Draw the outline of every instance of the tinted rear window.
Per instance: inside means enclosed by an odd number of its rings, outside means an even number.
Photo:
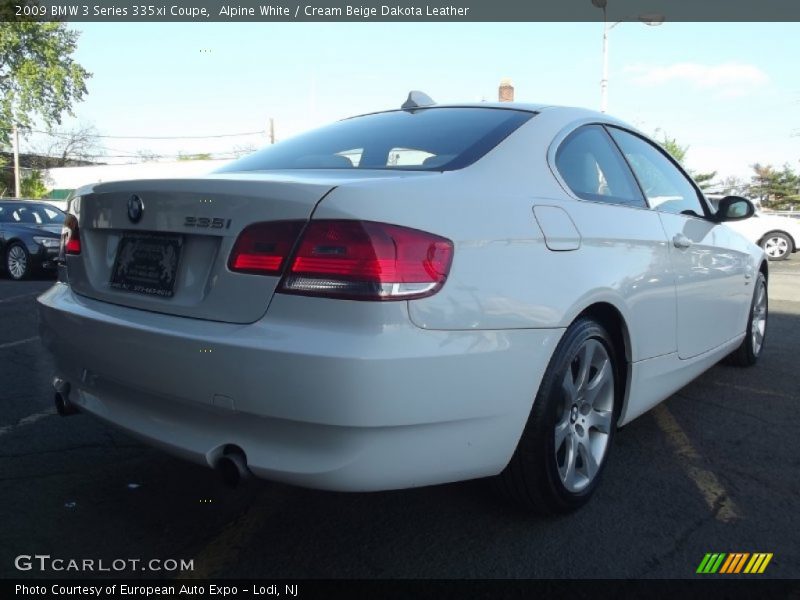
[[[510,109],[470,108],[430,108],[412,112],[398,111],[374,114],[344,120],[270,146],[219,169],[217,173],[287,169],[379,169],[402,170],[453,170],[465,167],[482,157],[511,133],[532,117],[535,113]]]
[[[0,206],[0,222],[29,224],[32,225],[52,225],[63,224],[65,217],[64,213],[54,207],[46,206],[33,203],[2,203]]]

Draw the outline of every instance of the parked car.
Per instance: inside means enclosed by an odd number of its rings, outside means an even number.
[[[800,241],[800,222],[788,217],[766,213],[757,209],[752,218],[729,223],[728,226],[763,248],[769,260],[783,260],[788,258],[791,253],[797,252]],[[723,196],[710,194],[706,196],[714,208]]]
[[[60,236],[65,217],[63,212],[47,203],[30,200],[0,200],[0,254],[3,258],[3,264],[8,274],[12,279],[19,280],[26,278],[33,272],[39,270],[55,270],[60,241]]]
[[[67,211],[68,203],[68,199],[59,200],[53,199],[42,199],[42,202],[46,203],[59,209],[60,211],[65,212]]]
[[[762,352],[767,322],[767,263],[762,249],[721,224],[752,216],[754,206],[744,198],[726,197],[713,212],[695,183],[658,145],[618,119],[583,109],[507,103],[439,106],[414,93],[401,109],[351,118],[271,146],[201,178],[100,183],[78,189],[67,218],[63,249],[68,273],[39,299],[43,343],[55,355],[55,404],[61,413],[89,412],[181,457],[216,468],[232,484],[248,474],[315,488],[356,491],[403,488],[493,476],[517,502],[544,512],[567,512],[584,504],[596,489],[618,426],[632,421],[725,357],[739,366],[754,365]]]

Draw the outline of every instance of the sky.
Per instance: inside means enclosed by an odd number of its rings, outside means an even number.
[[[410,89],[422,90],[439,102],[495,100],[501,79],[512,79],[517,101],[599,108],[603,24],[597,23],[95,23],[74,23],[69,26],[81,32],[76,58],[92,75],[85,100],[75,107],[76,117],[63,120],[62,131],[81,123],[94,125],[102,136],[208,136],[260,131],[257,135],[191,140],[102,139],[111,162],[129,162],[140,149],[169,157],[182,153],[212,152],[228,156],[234,150],[267,144],[267,120],[273,119],[278,140],[343,117],[399,107]],[[688,148],[686,166],[697,171],[718,171],[720,176],[751,177],[751,163],[800,166],[800,81],[795,64],[800,53],[800,23],[672,23],[668,20],[655,28],[634,20],[620,23],[609,32],[609,113],[648,133],[664,132]]]

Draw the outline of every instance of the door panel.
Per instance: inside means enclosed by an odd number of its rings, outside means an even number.
[[[677,336],[678,354],[681,359],[688,359],[717,347],[734,337],[743,330],[742,309],[746,306],[750,280],[745,277],[749,262],[746,251],[738,246],[729,229],[710,219],[699,190],[673,159],[669,158],[664,151],[642,137],[615,127],[608,127],[609,131],[621,150],[632,170],[649,204],[658,214],[667,237],[677,296]]]
[[[674,271],[677,294],[678,338],[678,354],[681,359],[691,358],[719,346],[741,332],[744,325],[742,308],[746,305],[748,290],[752,289],[745,278],[745,270],[748,264],[747,255],[733,248],[731,232],[720,225],[707,220],[678,214],[658,213],[670,242],[670,256]]]

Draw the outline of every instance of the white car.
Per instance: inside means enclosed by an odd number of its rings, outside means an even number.
[[[768,260],[783,260],[788,258],[790,254],[798,251],[798,244],[800,244],[800,221],[787,217],[766,213],[757,209],[755,213],[751,218],[728,223],[729,227],[763,248]],[[706,195],[714,208],[723,196],[719,195]]]
[[[767,264],[763,250],[719,223],[749,216],[754,208],[746,198],[726,198],[714,214],[696,185],[660,147],[619,120],[583,109],[505,103],[438,106],[413,93],[402,109],[348,119],[263,149],[203,178],[100,183],[77,190],[65,228],[61,281],[39,297],[42,337],[55,359],[56,405],[61,413],[88,412],[176,455],[220,470],[231,483],[248,474],[314,488],[355,491],[397,489],[494,475],[524,505],[547,512],[567,512],[586,502],[599,482],[617,426],[635,419],[726,356],[738,365],[753,365],[762,351],[767,320]]]

